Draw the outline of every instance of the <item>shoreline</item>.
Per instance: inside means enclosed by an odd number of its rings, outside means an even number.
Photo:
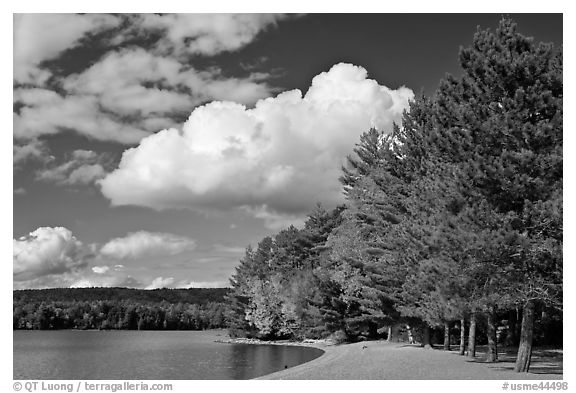
[[[307,339],[302,341],[284,340],[273,340],[267,341],[258,339],[250,338],[228,338],[226,339],[219,339],[214,341],[218,343],[231,344],[239,344],[262,345],[269,345],[292,346],[300,346],[311,347],[319,349],[323,349],[327,346],[339,345],[334,343],[329,340],[321,339],[317,340],[311,339]]]
[[[226,330],[220,329],[201,330],[204,342],[229,344],[268,345],[314,348],[323,351],[318,357],[292,367],[263,375],[253,379],[308,380],[563,380],[563,348],[542,347],[534,349],[530,373],[517,373],[513,371],[516,348],[499,348],[499,363],[484,363],[485,346],[479,346],[476,358],[472,359],[459,355],[455,345],[450,352],[439,349],[425,349],[419,345],[413,345],[402,343],[390,343],[383,340],[341,344],[337,344],[329,340],[315,340],[309,339],[301,341],[281,340],[267,341],[243,338],[230,338]],[[101,330],[76,330],[76,332],[88,331],[92,332]]]
[[[334,343],[329,340],[323,339],[318,340],[312,339],[306,339],[302,341],[282,340],[275,340],[267,341],[251,338],[232,338],[228,337],[227,339],[221,339],[215,340],[216,343],[229,344],[261,345],[289,346],[296,347],[305,347],[314,348],[322,351],[321,355],[311,360],[283,370],[275,371],[275,372],[251,379],[253,380],[278,379],[284,379],[282,378],[273,378],[278,375],[283,375],[288,371],[304,367],[326,356],[328,351],[327,348],[339,345]]]
[[[264,341],[255,339],[229,338],[217,342],[235,344],[303,346],[316,348],[322,350],[323,354],[312,360],[287,369],[281,370],[256,378],[256,380],[465,380],[563,380],[562,351],[541,349],[535,351],[530,373],[517,373],[513,371],[515,357],[504,351],[499,352],[500,361],[495,363],[484,363],[482,351],[473,359],[458,355],[458,351],[446,351],[439,349],[425,349],[417,344],[390,343],[385,340],[338,344],[325,340],[315,340],[293,341],[286,340],[274,341]]]

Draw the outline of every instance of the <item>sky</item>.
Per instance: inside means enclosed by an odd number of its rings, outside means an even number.
[[[225,287],[248,246],[290,224],[300,225],[318,201],[328,208],[344,202],[338,178],[342,165],[362,133],[373,127],[388,133],[416,93],[432,94],[446,73],[459,75],[458,48],[470,44],[477,27],[495,29],[501,14],[115,14],[15,14],[14,19],[13,96],[13,288],[120,286],[151,288]],[[520,32],[541,41],[562,45],[562,16],[558,14],[512,14]]]

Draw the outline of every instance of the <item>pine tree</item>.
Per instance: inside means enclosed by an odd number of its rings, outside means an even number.
[[[281,338],[300,336],[308,329],[312,313],[308,311],[310,299],[314,298],[316,290],[314,285],[300,285],[315,283],[314,270],[320,266],[323,256],[327,251],[325,243],[332,229],[339,224],[343,206],[328,212],[319,204],[308,218],[303,229],[298,229],[292,226],[281,231],[275,235],[266,237],[260,242],[255,250],[248,248],[231,281],[232,290],[228,296],[231,310],[229,317],[231,334],[246,334],[266,338]]]
[[[467,173],[474,191],[489,204],[490,208],[500,216],[501,228],[505,228],[507,232],[500,263],[502,284],[511,287],[517,303],[524,308],[525,323],[516,366],[516,371],[528,371],[531,346],[531,333],[534,302],[541,302],[561,308],[562,244],[562,52],[549,44],[538,44],[517,32],[515,23],[504,18],[494,33],[488,30],[477,32],[471,47],[461,51],[460,59],[464,74],[462,78],[449,78],[442,83],[435,99],[438,122],[443,124],[441,139],[445,149],[439,149],[441,157],[448,161],[460,163]]]
[[[359,142],[354,149],[354,154],[347,157],[347,165],[342,167],[342,175],[339,180],[343,185],[345,193],[348,193],[356,184],[359,180],[366,176],[378,165],[382,158],[382,147],[383,135],[377,129],[373,128],[361,135]]]
[[[365,163],[354,162],[355,173],[347,173],[349,199],[359,201],[358,218],[368,230],[379,234],[373,239],[384,265],[391,264],[391,276],[398,275],[398,282],[407,281],[411,271],[416,272],[421,264],[443,255],[445,261],[453,261],[467,278],[470,300],[465,307],[471,312],[483,311],[490,318],[498,308],[511,308],[518,304],[530,311],[534,301],[561,308],[562,184],[562,53],[545,44],[535,45],[531,40],[517,33],[513,21],[504,19],[495,33],[480,30],[476,35],[472,47],[461,51],[460,57],[464,75],[458,78],[448,76],[432,100],[421,97],[415,100],[392,136],[388,148],[377,151],[375,134],[365,135],[358,157],[368,157]],[[404,307],[424,304],[411,298]],[[439,290],[429,286],[427,296]],[[521,347],[519,362],[527,351]],[[454,190],[447,199],[445,189]],[[404,250],[405,256],[398,256],[398,249]],[[474,258],[461,259],[466,253]],[[532,320],[522,326],[531,326]],[[450,248],[450,243],[460,246]]]

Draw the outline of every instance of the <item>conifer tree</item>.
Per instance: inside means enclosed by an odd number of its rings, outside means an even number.
[[[441,157],[450,162],[457,162],[466,171],[475,196],[486,200],[492,211],[500,215],[500,227],[507,231],[499,264],[503,273],[500,277],[501,286],[509,286],[509,293],[524,310],[523,332],[516,366],[516,371],[528,371],[531,346],[532,315],[535,302],[561,307],[562,245],[562,52],[549,44],[535,44],[533,40],[518,33],[514,22],[504,18],[495,32],[487,30],[477,32],[471,47],[461,50],[460,59],[464,74],[461,78],[449,78],[442,83],[435,98],[438,123],[442,123],[440,139],[441,145],[446,147],[438,150]]]
[[[354,154],[347,157],[347,165],[342,167],[342,175],[340,181],[344,188],[344,192],[347,193],[356,185],[359,180],[368,175],[378,165],[382,158],[382,150],[383,134],[374,128],[373,128],[361,135],[360,141],[354,149]]]
[[[483,311],[490,318],[498,308],[509,308],[517,304],[525,308],[528,320],[535,301],[561,308],[562,184],[562,61],[561,52],[546,44],[535,45],[532,40],[517,33],[515,23],[504,18],[495,33],[479,30],[471,47],[461,51],[460,58],[464,73],[462,77],[448,77],[432,99],[418,97],[390,139],[395,143],[373,155],[374,149],[362,148],[365,157],[379,157],[363,165],[356,160],[354,167],[353,188],[348,190],[349,199],[360,201],[359,217],[365,227],[372,227],[375,232],[393,234],[406,255],[394,258],[394,248],[381,239],[378,247],[384,256],[382,266],[393,261],[393,271],[406,274],[437,254],[430,241],[438,231],[445,231],[443,239],[471,238],[466,247],[451,250],[448,261],[468,250],[475,260],[468,260],[461,268],[470,276],[470,312]],[[455,182],[458,186],[452,203],[436,190],[427,197],[427,187],[436,183],[444,186]],[[523,334],[516,369],[526,371],[530,334]],[[370,181],[376,184],[377,196],[370,196]],[[364,143],[377,141],[373,134],[362,139]],[[445,243],[437,242],[436,249],[447,251]],[[529,320],[522,324],[526,329],[534,323]],[[450,225],[456,226],[457,231],[449,231]],[[449,212],[455,206],[460,212]]]

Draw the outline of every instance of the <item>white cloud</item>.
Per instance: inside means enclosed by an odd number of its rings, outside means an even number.
[[[221,244],[214,244],[212,247],[215,252],[221,253],[242,254],[246,251],[246,247],[244,246],[229,246]]]
[[[151,284],[146,287],[145,289],[152,289],[167,288],[172,286],[175,281],[176,280],[172,277],[162,278],[164,277],[158,277],[153,280]]]
[[[264,221],[264,226],[269,229],[276,231],[286,228],[292,225],[299,228],[303,227],[307,217],[305,213],[299,214],[281,213],[268,208],[266,204],[254,207],[248,206],[242,206],[240,209],[255,217]]]
[[[69,287],[143,287],[142,283],[130,276],[125,274],[123,265],[116,265],[112,267],[104,265],[96,265],[90,266],[89,262],[97,260],[93,252],[92,245],[85,245],[75,237],[71,231],[62,227],[40,227],[28,235],[13,240],[13,289]]]
[[[14,135],[21,139],[36,138],[44,134],[54,134],[66,129],[72,130],[95,139],[116,141],[127,144],[135,143],[151,133],[176,124],[174,119],[201,103],[214,99],[229,99],[252,105],[256,100],[270,95],[270,87],[262,81],[262,75],[249,76],[245,78],[227,78],[222,76],[218,70],[206,71],[197,71],[174,58],[158,56],[141,49],[130,49],[117,52],[110,52],[99,61],[81,73],[71,75],[61,80],[62,87],[67,93],[62,95],[50,90],[38,88],[18,88],[14,93],[14,101],[23,106],[14,115]]]
[[[14,188],[13,193],[15,195],[24,195],[28,192],[22,187],[20,187],[15,189]]]
[[[32,140],[27,143],[20,145],[13,145],[13,164],[15,168],[19,168],[21,166],[25,163],[32,160],[41,162],[46,163],[53,160],[55,158],[49,154],[49,150],[45,143],[41,141],[37,140]]]
[[[116,276],[101,274],[91,273],[87,271],[82,271],[74,273],[67,273],[44,276],[25,281],[14,281],[14,289],[32,289],[55,288],[74,288],[97,287],[119,287],[142,288],[142,283],[133,277],[127,276]]]
[[[184,66],[174,59],[154,55],[142,49],[133,49],[117,52],[110,52],[99,61],[81,73],[69,76],[63,82],[63,86],[69,93],[96,95],[106,110],[110,110],[123,115],[133,115],[139,113],[145,116],[149,116],[154,114],[188,109],[192,101],[190,95],[156,87],[143,87],[142,83],[162,83],[169,87],[181,83],[186,76],[191,77],[195,74],[185,75],[181,73]]]
[[[176,119],[200,103],[215,99],[230,100],[251,105],[258,99],[269,96],[272,89],[264,81],[265,75],[254,74],[243,77],[225,77],[218,68],[200,72],[190,66],[190,54],[211,56],[226,51],[238,50],[253,41],[259,33],[287,16],[270,14],[151,14],[114,16],[101,14],[15,14],[14,19],[14,81],[19,85],[15,91],[14,102],[18,105],[13,118],[15,138],[24,140],[71,130],[94,139],[133,144],[159,129],[177,126]],[[72,75],[54,75],[45,63],[48,59],[57,61],[66,50],[82,46],[97,34],[115,28],[115,38],[100,40],[99,45],[110,50],[91,66]],[[118,46],[135,37],[153,37],[160,34],[159,41],[150,43],[146,49],[131,48],[118,50]],[[50,86],[58,86],[57,90],[49,90],[46,83],[51,77]]]
[[[399,122],[402,114],[413,94],[411,90],[403,87],[394,91],[368,78],[366,70],[361,67],[341,63],[315,77],[307,93],[303,96],[299,89],[285,92],[275,97],[259,100],[253,110],[232,102],[213,102],[194,110],[182,130],[166,129],[142,140],[139,146],[125,151],[118,168],[99,182],[103,194],[110,199],[113,205],[139,205],[156,209],[177,208],[188,208],[202,211],[212,209],[218,210],[241,209],[261,218],[271,227],[301,222],[303,215],[318,201],[330,206],[342,202],[341,186],[338,181],[341,166],[362,133],[373,127],[389,133],[394,121]]]
[[[250,104],[270,94],[269,87],[261,81],[262,75],[250,76],[246,78],[224,78],[218,69],[207,71],[198,71],[191,67],[188,62],[182,62],[174,58],[156,55],[143,49],[130,49],[117,52],[111,52],[98,62],[80,74],[71,75],[63,81],[63,86],[69,93],[76,94],[97,96],[100,104],[107,110],[123,116],[134,116],[168,118],[170,114],[188,111],[198,103],[213,99],[231,99],[238,102]]]
[[[15,281],[21,281],[35,279],[46,275],[59,274],[70,272],[86,267],[87,259],[86,251],[80,241],[75,238],[70,230],[62,227],[40,227],[26,236],[13,241],[13,273]]]
[[[88,184],[93,183],[97,180],[102,178],[105,176],[106,172],[102,166],[98,164],[93,164],[91,165],[84,165],[77,168],[72,171],[69,176],[66,183],[69,184]]]
[[[189,238],[167,233],[159,233],[142,231],[132,233],[128,233],[125,237],[115,238],[106,243],[100,250],[100,254],[106,257],[117,259],[135,259],[143,257],[166,255],[175,255],[195,248],[195,241]]]
[[[51,75],[49,71],[40,67],[42,62],[56,58],[67,49],[71,49],[79,44],[81,38],[87,34],[101,31],[115,27],[120,23],[120,18],[108,15],[96,14],[79,15],[74,14],[14,14],[14,51],[13,55],[14,79],[20,83],[43,84]]]
[[[177,288],[189,289],[190,288],[217,288],[230,287],[230,283],[227,281],[188,281],[188,282],[184,281],[178,283],[176,287]]]
[[[81,287],[124,287],[141,288],[144,286],[141,281],[123,272],[124,269],[113,268],[104,265],[90,266],[86,263],[71,270],[40,275],[30,275],[14,278],[13,289],[30,289]]]
[[[14,129],[14,136],[18,139],[33,139],[42,135],[59,133],[63,130],[72,130],[94,139],[115,141],[126,144],[135,143],[150,133],[132,124],[122,122],[108,114],[102,112],[98,97],[91,95],[72,95],[62,96],[51,90],[32,88],[22,88],[16,90],[14,94],[14,101],[24,105],[13,115]]]
[[[110,270],[110,267],[108,266],[94,266],[93,268],[92,266],[92,271],[97,274],[104,274]]]
[[[132,277],[128,276],[120,276],[100,275],[95,276],[83,277],[78,277],[74,280],[67,279],[68,285],[71,288],[103,287],[123,287],[138,288],[142,286],[142,283]]]
[[[69,273],[64,273],[60,274],[53,274],[31,278],[22,281],[14,279],[13,286],[14,290],[23,289],[32,289],[55,288],[65,288],[69,287],[73,283],[77,276],[73,274]]]
[[[70,186],[75,185],[85,185],[93,183],[97,180],[102,178],[106,175],[106,171],[103,165],[105,160],[105,155],[96,153],[90,150],[79,150],[73,151],[68,161],[59,165],[39,170],[36,177],[40,180],[57,184]]]
[[[169,288],[187,289],[192,288],[218,288],[227,287],[230,285],[228,281],[190,281],[184,280],[176,281],[174,277],[157,277],[152,280],[152,282],[144,288],[150,290],[152,289]]]
[[[266,83],[262,81],[263,77],[261,74],[255,75],[251,75],[246,78],[225,78],[216,74],[203,74],[205,78],[211,78],[204,81],[197,87],[191,86],[192,91],[197,91],[201,92],[211,100],[226,100],[249,105],[253,104],[258,100],[270,96],[271,92],[271,88]]]
[[[159,30],[165,33],[164,37],[159,43],[158,47],[165,52],[175,52],[179,54],[191,53],[211,56],[226,51],[232,51],[237,50],[253,41],[258,33],[287,16],[278,14],[176,14],[164,15],[144,14],[135,19],[136,26],[146,29]]]

